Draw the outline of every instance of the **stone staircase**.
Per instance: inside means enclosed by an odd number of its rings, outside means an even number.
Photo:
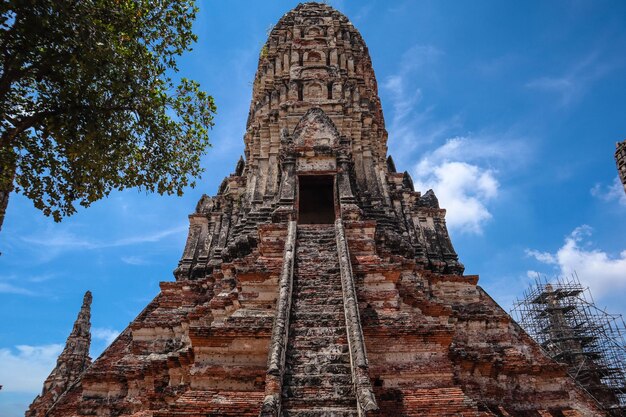
[[[351,370],[350,359],[346,331],[338,256],[333,225],[298,225],[293,290],[285,373],[283,382],[282,403],[283,416],[288,417],[354,417],[358,415]]]

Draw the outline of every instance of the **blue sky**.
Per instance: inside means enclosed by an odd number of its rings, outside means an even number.
[[[616,141],[626,139],[626,2],[601,0],[504,2],[500,1],[341,1],[329,1],[352,20],[368,44],[378,81],[389,137],[389,149],[399,170],[408,170],[421,191],[433,187],[447,213],[448,225],[456,249],[469,274],[480,274],[480,283],[506,310],[522,293],[536,272],[549,277],[576,271],[600,305],[616,313],[626,314],[626,195],[619,185],[613,155]],[[170,281],[186,239],[187,217],[203,193],[214,194],[223,177],[232,172],[243,149],[243,137],[258,55],[270,27],[298,2],[284,0],[269,2],[247,1],[201,1],[201,13],[194,27],[200,39],[193,52],[181,59],[181,73],[197,80],[215,97],[219,111],[211,135],[213,146],[203,161],[206,172],[196,189],[189,189],[183,198],[148,195],[130,190],[112,195],[58,224],[45,217],[21,196],[12,196],[0,240],[0,385],[0,416],[19,416],[38,393],[68,335],[87,288],[93,292],[92,324],[94,329],[92,356],[96,357],[159,291],[159,281]]]

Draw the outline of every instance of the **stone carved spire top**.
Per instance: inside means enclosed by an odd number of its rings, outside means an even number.
[[[90,315],[92,299],[92,293],[87,290],[83,298],[83,302],[76,321],[75,322],[71,333],[67,340],[65,349],[66,351],[72,342],[87,341],[86,345],[81,344],[81,348],[86,348],[86,352],[88,355],[88,350],[91,338],[90,325],[91,327],[90,319]]]
[[[90,322],[90,312],[92,300],[92,295],[90,291],[87,291],[84,296],[82,305],[71,332],[67,339],[65,347],[61,354],[58,357],[56,366],[52,371],[44,383],[42,394],[35,399],[26,413],[26,417],[37,417],[44,416],[56,401],[80,376],[91,364],[91,360],[89,353],[91,339]]]
[[[381,195],[381,185],[377,183],[378,171],[386,169],[387,137],[375,76],[369,52],[361,35],[344,15],[325,4],[309,2],[301,4],[283,16],[270,32],[268,39],[260,53],[245,137],[245,152],[249,181],[258,182],[259,177],[263,177],[263,183],[250,188],[250,200],[260,200],[275,192],[278,185],[278,175],[270,169],[276,155],[284,149],[280,133],[285,130],[291,134],[310,110],[316,109],[317,114],[330,119],[340,135],[350,138],[349,148],[356,161],[356,180],[363,189],[372,189],[375,195]]]

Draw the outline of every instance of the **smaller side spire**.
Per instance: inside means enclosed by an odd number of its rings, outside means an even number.
[[[617,166],[619,178],[622,183],[624,187],[624,191],[626,192],[626,140],[616,143],[616,147],[615,158]]]
[[[26,413],[27,417],[43,417],[60,396],[71,387],[71,386],[91,363],[91,359],[89,354],[91,339],[91,324],[90,320],[91,312],[92,295],[90,291],[87,291],[84,296],[82,306],[75,322],[71,333],[67,339],[65,347],[61,354],[58,357],[56,366],[45,381],[41,395],[37,396]]]

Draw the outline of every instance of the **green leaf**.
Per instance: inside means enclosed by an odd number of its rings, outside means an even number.
[[[210,144],[208,134],[216,110],[213,98],[201,89],[197,82],[183,78],[177,81],[171,77],[177,70],[177,60],[198,39],[191,29],[198,10],[193,0],[161,0],[157,2],[134,0],[30,0],[8,0],[0,8],[0,44],[6,58],[0,66],[0,113],[2,128],[0,139],[0,191],[14,186],[46,214],[58,220],[75,212],[75,203],[85,207],[114,191],[133,187],[163,194],[180,194],[201,175],[200,159]]]

